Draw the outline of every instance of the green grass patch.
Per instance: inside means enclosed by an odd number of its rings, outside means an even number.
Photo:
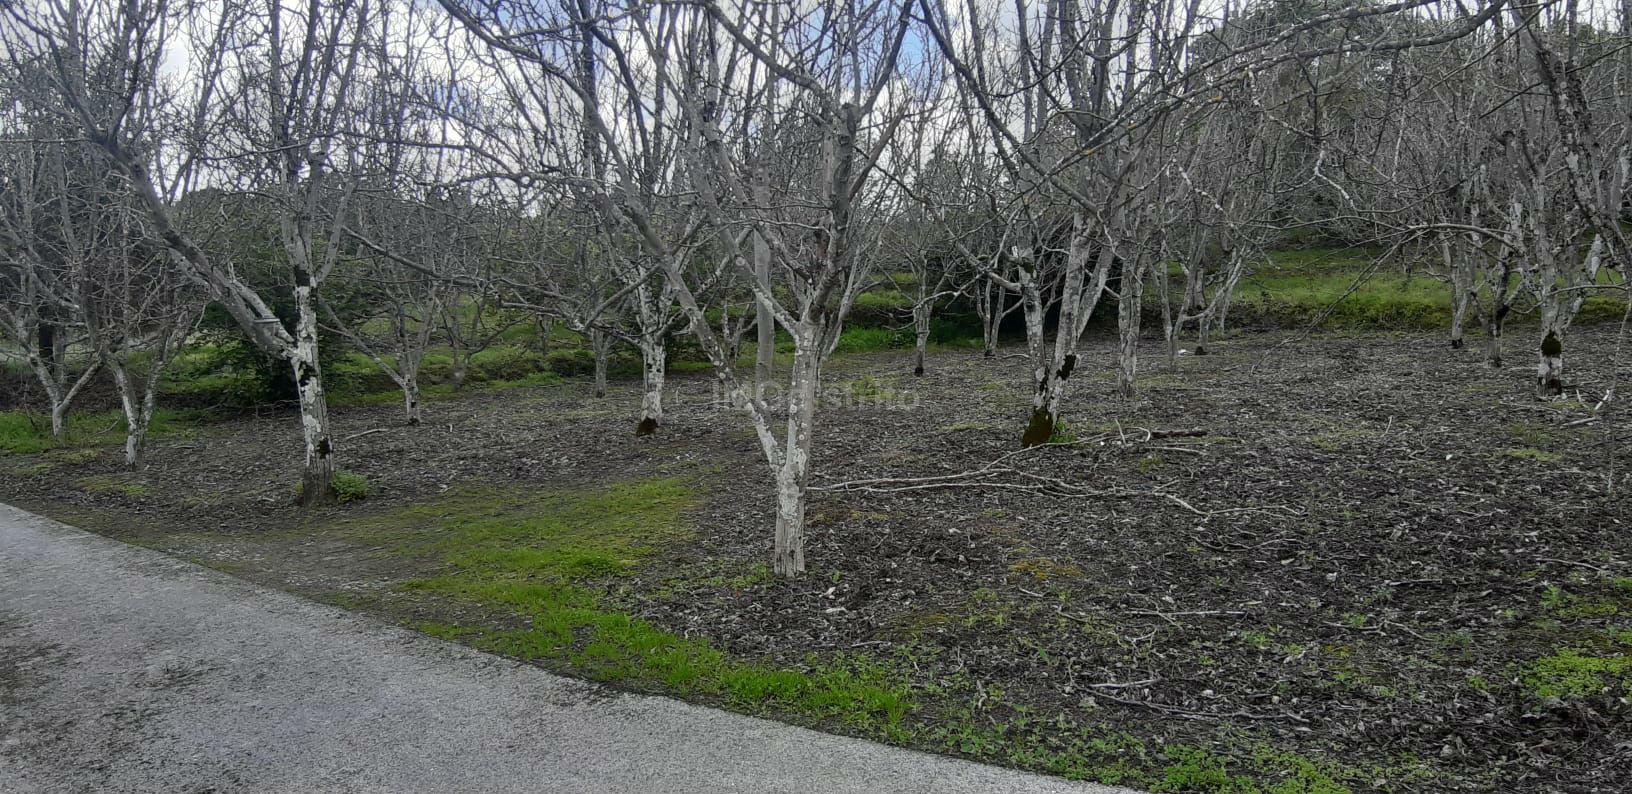
[[[617,608],[616,597],[628,575],[694,533],[687,518],[696,498],[682,480],[657,479],[546,493],[468,488],[438,501],[343,522],[324,528],[434,567],[431,573],[403,584],[412,593],[461,605],[459,622],[422,622],[417,628],[429,634],[618,686],[716,702],[740,711],[844,727],[863,736],[1071,777],[1160,791],[1339,794],[1384,774],[1399,780],[1393,768],[1350,769],[1245,739],[1224,749],[1152,744],[1093,721],[1079,722],[1068,714],[1037,715],[1022,705],[1006,702],[997,683],[949,679],[910,684],[904,671],[929,647],[906,642],[888,657],[861,652],[811,655],[793,663],[731,656],[702,638],[681,636]],[[1011,607],[986,590],[972,595],[966,615],[925,615],[924,626],[1002,622]],[[743,571],[721,572],[719,584],[738,588],[770,583],[769,569],[760,564]],[[1076,573],[1047,561],[1031,560],[1015,569],[1042,578]],[[486,617],[469,617],[473,606]]]
[[[1322,323],[1325,328],[1376,328],[1392,330],[1430,330],[1448,327],[1451,309],[1449,287],[1433,278],[1380,273],[1367,278],[1353,293],[1343,297],[1352,288],[1362,272],[1269,272],[1242,280],[1230,313],[1260,322],[1268,322],[1283,327],[1298,327],[1311,322],[1331,305],[1331,311]],[[1343,301],[1332,306],[1341,296]]]
[[[1537,462],[1550,463],[1557,462],[1562,459],[1562,455],[1532,447],[1514,448],[1503,450],[1500,454],[1506,457]]]
[[[1588,619],[1614,617],[1623,614],[1632,614],[1632,593],[1620,586],[1624,579],[1616,579],[1607,592],[1597,595],[1581,595],[1567,591],[1557,586],[1550,586],[1542,596],[1541,604],[1548,612],[1562,619]]]
[[[1387,263],[1360,281],[1383,251],[1375,248],[1328,248],[1316,247],[1270,252],[1268,263],[1257,265],[1254,273],[1243,278],[1232,303],[1231,317],[1235,324],[1258,324],[1289,328],[1306,326],[1330,306],[1321,327],[1336,329],[1441,330],[1450,327],[1452,297],[1448,283],[1430,275],[1401,272],[1396,263]],[[1625,303],[1609,293],[1589,293],[1577,321],[1587,323],[1620,319]],[[1614,283],[1614,277],[1606,272],[1602,283]],[[1468,328],[1469,335],[1478,335],[1477,327]]]
[[[835,349],[837,353],[871,352],[885,350],[910,348],[913,343],[912,333],[903,330],[875,327],[850,326],[845,328],[841,333],[840,339]]]
[[[885,379],[872,375],[865,375],[859,378],[847,382],[841,387],[851,398],[865,400],[892,399],[897,394]]]
[[[111,493],[121,493],[128,496],[135,497],[145,496],[148,492],[148,488],[144,483],[133,480],[127,475],[98,475],[79,479],[75,483],[77,488],[88,493],[106,494]]]
[[[1632,690],[1632,658],[1624,654],[1604,655],[1591,655],[1576,649],[1564,649],[1554,654],[1534,661],[1523,669],[1520,679],[1527,691],[1539,698],[1555,697],[1564,698],[1593,696],[1607,689]]]
[[[835,348],[835,353],[854,353],[912,349],[915,342],[915,336],[910,326],[895,328],[866,323],[862,317],[851,317],[855,322],[846,325]],[[928,342],[931,349],[978,349],[984,345],[978,321],[970,316],[947,315],[931,319]]]
[[[494,390],[558,385],[564,382],[563,376],[551,371],[539,371],[511,380],[483,380],[466,382],[465,391]],[[349,393],[331,394],[329,400],[330,406],[401,405],[405,401],[400,389],[394,386],[390,389],[366,393]],[[421,403],[443,400],[459,393],[450,383],[429,383],[420,386],[419,397]]]
[[[896,289],[882,288],[857,295],[853,305],[856,309],[871,309],[910,310],[914,304],[914,298]]]
[[[464,491],[444,500],[351,522],[338,530],[387,546],[404,555],[429,559],[447,568],[443,574],[407,581],[406,589],[499,608],[520,618],[523,628],[429,623],[418,626],[425,632],[503,654],[559,666],[594,680],[679,695],[717,697],[742,710],[789,712],[816,720],[833,720],[864,730],[887,732],[916,706],[909,688],[888,665],[858,654],[808,659],[802,667],[786,668],[730,658],[701,639],[681,637],[604,603],[607,588],[658,549],[689,538],[694,533],[685,516],[696,500],[687,485],[673,478],[618,483],[608,487],[537,494],[482,490]]]
[[[63,434],[59,437],[52,437],[49,416],[38,412],[20,410],[0,411],[0,450],[16,454],[35,454],[56,450],[66,450],[124,443],[126,427],[122,412],[117,410],[87,413],[71,413],[65,417]],[[190,421],[191,415],[182,411],[156,410],[148,431],[149,440],[176,432]],[[76,463],[84,460],[64,460],[59,462]]]

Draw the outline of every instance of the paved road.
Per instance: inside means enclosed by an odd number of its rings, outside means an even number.
[[[654,697],[622,694],[392,627],[0,505],[0,791],[311,792],[319,791],[740,792],[1114,792],[1106,787],[1083,786],[821,733]]]

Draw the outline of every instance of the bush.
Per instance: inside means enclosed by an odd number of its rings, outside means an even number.
[[[333,477],[332,484],[337,500],[342,503],[361,500],[367,497],[369,492],[369,484],[364,476],[356,473],[344,470],[338,470]]]
[[[394,390],[398,388],[396,382],[367,355],[351,351],[327,365],[324,371],[325,387],[330,393],[340,395],[359,395]]]
[[[436,352],[426,352],[420,361],[419,378],[422,383],[440,384],[448,382],[451,378],[453,366],[453,357],[450,353]]]
[[[178,355],[164,373],[161,388],[162,393],[170,402],[199,407],[218,405],[246,407],[281,399],[281,390],[290,378],[285,376],[286,366],[261,354],[239,338],[215,334],[215,340],[194,346]]]
[[[513,381],[550,368],[545,357],[534,351],[519,347],[505,346],[492,348],[477,353],[472,357],[468,378],[473,381]]]
[[[575,376],[592,374],[594,370],[594,356],[591,350],[581,348],[552,349],[544,358],[545,364],[549,370],[563,376]]]
[[[885,328],[863,327],[847,327],[842,332],[835,351],[841,353],[873,351],[897,348],[910,348],[913,343],[913,334],[908,330],[898,330]]]
[[[907,321],[911,316],[914,298],[897,290],[885,288],[863,293],[857,296],[851,308],[847,321],[860,326],[874,326],[895,324]]]

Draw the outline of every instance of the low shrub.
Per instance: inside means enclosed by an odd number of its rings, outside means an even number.
[[[908,348],[913,345],[913,336],[910,331],[885,328],[851,326],[843,329],[835,352],[846,353]]]
[[[577,376],[594,374],[594,356],[591,350],[583,348],[559,348],[549,351],[544,357],[545,366],[550,370],[561,376]]]
[[[381,367],[365,354],[358,352],[350,352],[325,365],[324,373],[325,387],[330,393],[351,395],[368,394],[396,389],[398,385]]]
[[[472,356],[468,379],[474,381],[513,381],[550,368],[547,358],[536,351],[514,346],[504,346],[486,349]]]
[[[363,475],[344,470],[338,470],[333,477],[332,484],[337,500],[342,503],[362,500],[368,496],[370,488],[368,481]]]

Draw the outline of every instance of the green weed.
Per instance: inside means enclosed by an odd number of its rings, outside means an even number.
[[[1587,697],[1611,687],[1632,688],[1632,657],[1619,654],[1607,656],[1586,655],[1576,649],[1563,649],[1557,653],[1537,660],[1524,667],[1520,679],[1527,691],[1539,698],[1556,697]]]
[[[340,470],[333,473],[332,484],[337,500],[343,503],[361,500],[367,497],[370,489],[367,479],[362,475],[344,470]]]

